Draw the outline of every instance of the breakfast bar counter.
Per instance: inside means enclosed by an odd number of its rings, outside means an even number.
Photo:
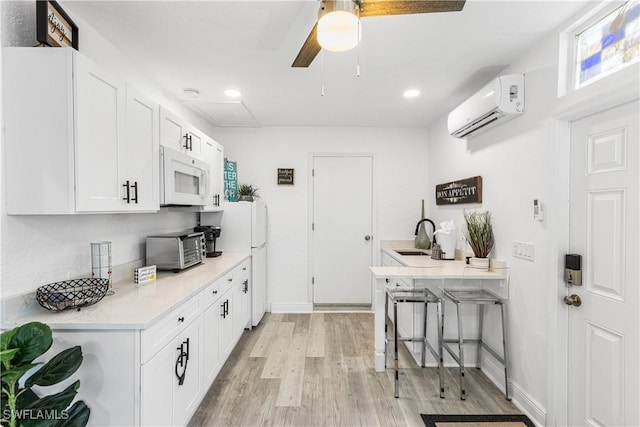
[[[389,286],[398,286],[421,287],[427,287],[437,294],[444,283],[453,284],[459,286],[472,285],[485,280],[499,282],[505,278],[505,264],[497,260],[492,260],[492,269],[485,271],[472,268],[464,261],[461,253],[456,254],[458,259],[452,260],[436,260],[431,258],[429,252],[416,250],[413,245],[413,241],[381,241],[383,266],[371,266],[370,270],[374,279],[373,300],[374,322],[374,355],[375,371],[382,372],[385,368],[384,354],[385,344],[385,289]],[[405,251],[423,252],[423,255],[400,255]]]

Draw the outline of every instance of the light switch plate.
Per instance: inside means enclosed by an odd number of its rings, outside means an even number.
[[[513,241],[512,246],[512,255],[517,258],[526,259],[524,260],[534,261],[535,257],[534,245],[531,243],[521,242],[517,241]]]

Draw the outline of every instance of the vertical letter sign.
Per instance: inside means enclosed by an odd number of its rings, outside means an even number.
[[[228,161],[225,157],[224,164],[224,198],[230,202],[234,202],[238,200],[238,191],[237,168],[237,162],[233,161]]]

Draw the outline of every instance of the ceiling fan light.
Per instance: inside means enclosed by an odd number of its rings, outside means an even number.
[[[334,11],[324,15],[319,19],[317,28],[318,42],[323,48],[330,51],[339,52],[347,51],[357,46],[361,38],[361,32],[358,17],[352,13],[345,11]]]

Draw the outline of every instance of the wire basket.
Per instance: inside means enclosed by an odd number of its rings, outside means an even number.
[[[36,295],[36,299],[41,306],[49,310],[56,311],[78,308],[91,305],[100,301],[106,294],[109,288],[109,279],[101,278],[84,278],[64,281],[48,284],[37,288]]]

